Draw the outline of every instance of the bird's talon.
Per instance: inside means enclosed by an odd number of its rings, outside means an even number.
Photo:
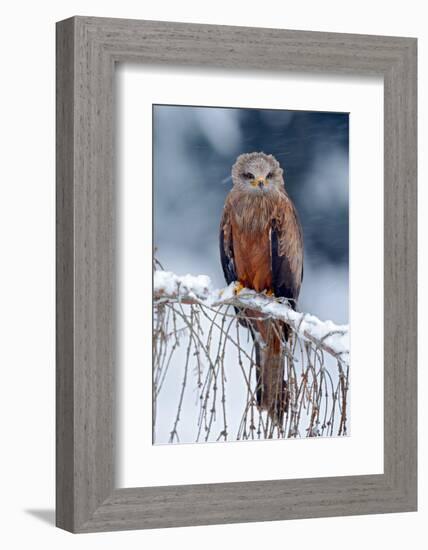
[[[238,280],[235,284],[235,287],[234,292],[236,295],[238,294],[245,288],[243,284],[239,281]]]

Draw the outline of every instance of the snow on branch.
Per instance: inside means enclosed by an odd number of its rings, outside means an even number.
[[[175,301],[187,304],[198,304],[213,308],[232,305],[241,309],[246,308],[260,313],[269,318],[287,322],[293,330],[297,334],[305,341],[309,342],[332,356],[346,366],[349,359],[349,325],[338,325],[329,320],[323,321],[312,314],[297,312],[292,309],[286,300],[267,296],[248,289],[241,290],[238,295],[234,293],[234,283],[223,289],[213,289],[210,278],[206,275],[195,276],[191,275],[178,276],[172,272],[158,270],[154,271],[154,300],[158,303]]]
[[[180,275],[155,268],[153,292],[153,440],[172,443],[183,441],[216,441],[308,437],[346,436],[348,432],[349,348],[349,327],[318,319],[314,315],[294,311],[287,300],[243,288],[237,295],[234,283],[223,289],[214,289],[209,276]],[[269,321],[262,326],[280,339],[283,359],[276,370],[262,370],[255,338],[250,337],[248,328],[253,319]],[[259,394],[264,378],[282,388],[280,398],[284,408],[282,417],[275,416],[259,403]],[[287,323],[291,331],[290,337],[284,337],[281,322]],[[175,412],[169,410],[173,393],[176,404]],[[226,395],[232,396],[233,407],[229,405]],[[196,425],[193,436],[191,426]]]

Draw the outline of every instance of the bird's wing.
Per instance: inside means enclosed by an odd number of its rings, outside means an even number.
[[[287,196],[283,198],[271,223],[271,260],[273,289],[276,297],[284,297],[290,300],[293,307],[295,310],[303,277],[303,239],[301,226],[294,206]]]
[[[237,280],[236,270],[234,262],[232,227],[230,217],[230,206],[226,200],[220,225],[219,240],[221,261],[225,279],[228,284]]]

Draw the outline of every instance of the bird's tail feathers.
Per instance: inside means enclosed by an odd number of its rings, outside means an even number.
[[[252,331],[255,344],[256,380],[256,398],[258,409],[267,411],[274,424],[282,425],[284,414],[288,410],[289,397],[287,385],[285,378],[285,352],[284,345],[277,332],[271,331],[264,339],[259,332]],[[282,327],[288,340],[288,327]]]

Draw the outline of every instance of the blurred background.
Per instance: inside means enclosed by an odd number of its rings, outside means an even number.
[[[215,287],[223,287],[225,283],[221,267],[218,248],[219,223],[225,198],[232,185],[230,174],[232,165],[238,155],[245,152],[260,151],[273,154],[284,168],[286,189],[297,207],[304,234],[304,277],[298,309],[341,324],[348,322],[348,253],[349,249],[348,204],[348,172],[349,118],[347,113],[155,105],[153,109],[154,169],[154,244],[157,249],[156,255],[166,269],[181,274],[189,273],[210,275]]]

